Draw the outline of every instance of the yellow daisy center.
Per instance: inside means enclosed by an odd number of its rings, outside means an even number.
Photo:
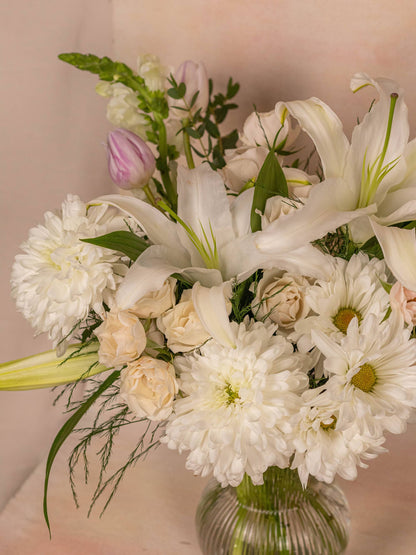
[[[369,364],[365,363],[365,364],[361,366],[359,371],[353,376],[351,380],[351,384],[358,388],[367,393],[372,391],[373,387],[376,382],[376,374],[373,367]]]
[[[362,317],[360,312],[352,308],[344,307],[345,308],[340,308],[336,315],[333,318],[333,323],[342,333],[346,334],[349,325],[351,321],[354,317],[357,317],[359,323],[361,321]]]

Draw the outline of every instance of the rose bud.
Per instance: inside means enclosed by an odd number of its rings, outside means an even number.
[[[125,129],[120,128],[109,133],[107,144],[108,144],[108,166],[110,175],[113,180],[120,188],[127,189],[139,188],[145,186],[155,171],[155,159],[151,150],[142,139],[132,132]]]

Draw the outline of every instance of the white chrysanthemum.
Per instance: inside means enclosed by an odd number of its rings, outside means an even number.
[[[361,459],[370,459],[385,451],[381,446],[386,439],[380,434],[374,436],[364,435],[355,422],[343,427],[339,412],[340,403],[333,400],[327,393],[326,386],[306,391],[302,397],[305,404],[295,417],[294,432],[294,440],[295,454],[290,468],[297,468],[302,485],[306,486],[310,474],[319,480],[331,483],[337,473],[345,479],[352,480],[357,477],[357,466],[368,467]]]
[[[368,314],[374,314],[380,323],[388,310],[389,296],[383,287],[381,281],[387,281],[385,262],[374,258],[370,260],[366,254],[360,252],[352,256],[349,261],[339,258],[335,258],[335,271],[329,281],[319,280],[315,284],[306,290],[305,297],[305,302],[315,314],[297,322],[295,326],[295,333],[291,335],[291,339],[295,340],[301,350],[309,350],[314,346],[311,337],[311,330],[319,330],[339,341],[343,338],[353,318],[357,318],[360,324]]]
[[[379,324],[376,315],[369,315],[359,328],[357,319],[353,320],[348,328],[347,334],[340,344],[319,331],[312,331],[313,341],[326,358],[324,362],[324,371],[331,377],[326,386],[329,395],[340,402],[339,416],[343,423],[357,422],[362,433],[374,436],[385,430],[395,433],[403,432],[413,409],[416,405],[416,339],[409,339],[410,330],[403,327],[403,321],[398,313],[393,312],[389,319]]]
[[[11,277],[12,293],[16,300],[17,307],[38,333],[47,332],[55,347],[63,338],[71,335],[78,323],[86,318],[91,308],[100,314],[103,310],[102,301],[109,303],[112,294],[126,269],[125,265],[120,262],[120,257],[110,250],[102,248],[80,241],[81,238],[92,238],[125,227],[122,218],[115,216],[117,210],[102,206],[93,206],[87,211],[86,205],[77,196],[69,195],[62,205],[61,216],[48,211],[44,217],[45,223],[30,229],[28,240],[20,246],[25,253],[16,255]]]
[[[254,484],[262,484],[264,471],[271,465],[286,467],[293,452],[291,444],[291,418],[300,409],[300,395],[308,386],[307,370],[311,367],[309,357],[293,351],[292,345],[284,337],[273,335],[277,326],[247,320],[240,324],[230,323],[236,332],[236,348],[224,347],[214,340],[210,340],[197,352],[176,358],[175,363],[180,373],[180,388],[187,397],[175,400],[173,413],[168,423],[165,437],[161,440],[171,448],[181,451],[190,450],[185,467],[203,476],[211,472],[223,486],[240,484],[245,472],[251,477]]]

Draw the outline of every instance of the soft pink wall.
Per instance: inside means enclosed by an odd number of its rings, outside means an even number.
[[[2,3],[0,8],[1,34],[1,104],[2,120],[0,146],[1,169],[0,204],[0,231],[2,260],[0,266],[0,362],[51,348],[44,337],[34,339],[31,327],[16,310],[10,295],[9,282],[10,268],[19,246],[27,236],[29,228],[42,220],[44,211],[58,207],[68,192],[77,193],[86,200],[110,189],[102,143],[106,136],[105,104],[94,92],[96,79],[65,65],[57,59],[57,54],[64,51],[94,51],[101,55],[112,53],[111,4],[105,0],[39,0],[34,2],[16,0]],[[0,392],[0,508],[32,467],[43,456],[62,418],[59,409],[50,407],[54,396],[47,390],[20,393]]]
[[[137,53],[150,52],[157,54],[168,64],[176,65],[186,58],[205,61],[211,76],[221,85],[231,75],[242,84],[241,92],[237,98],[242,108],[236,122],[251,111],[254,102],[260,110],[270,110],[278,100],[293,100],[316,96],[327,102],[342,118],[349,132],[359,115],[365,111],[373,94],[370,90],[354,95],[349,90],[349,79],[356,71],[364,71],[375,77],[383,76],[398,80],[406,91],[413,132],[416,127],[416,73],[415,69],[416,35],[414,31],[416,23],[416,3],[412,0],[294,0],[190,0],[164,1],[115,0],[114,5],[114,45],[117,56],[134,64]]]

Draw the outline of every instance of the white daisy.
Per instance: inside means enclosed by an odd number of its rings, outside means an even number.
[[[343,423],[357,422],[362,433],[374,436],[386,429],[394,434],[403,432],[413,409],[416,405],[416,339],[410,339],[410,330],[404,328],[403,321],[397,312],[393,312],[390,318],[380,324],[375,315],[369,315],[359,328],[357,319],[353,320],[348,328],[346,337],[339,344],[320,331],[312,331],[313,341],[326,358],[324,362],[324,371],[331,377],[326,386],[329,394],[340,402],[339,416]]]
[[[374,314],[380,323],[388,310],[389,296],[383,287],[381,281],[387,281],[385,262],[375,258],[371,259],[365,254],[361,252],[352,256],[349,261],[339,258],[335,258],[335,269],[329,281],[318,280],[315,285],[308,288],[305,294],[305,302],[315,314],[297,322],[295,326],[295,333],[291,335],[291,339],[297,341],[299,349],[306,351],[312,349],[311,331],[317,329],[339,341],[344,337],[351,321],[356,317],[360,325],[368,314]]]
[[[293,351],[293,347],[284,337],[273,335],[277,326],[247,320],[241,324],[231,323],[236,339],[236,348],[226,347],[211,339],[197,352],[176,358],[175,364],[180,373],[180,388],[186,397],[175,400],[174,411],[166,428],[166,435],[162,440],[170,448],[182,451],[189,450],[186,466],[196,474],[206,475],[211,472],[223,486],[228,485],[237,486],[241,481],[245,472],[251,477],[254,484],[263,483],[262,473],[271,465],[287,467],[293,450],[290,444],[291,418],[300,408],[300,394],[309,387],[307,373],[311,366],[309,357]]]
[[[20,246],[25,253],[16,256],[12,271],[11,284],[17,307],[38,333],[47,332],[55,347],[64,338],[69,339],[80,321],[85,320],[91,308],[100,314],[103,310],[103,301],[109,303],[112,294],[126,269],[119,256],[112,251],[79,241],[83,238],[92,238],[125,227],[122,218],[116,217],[113,209],[109,210],[102,206],[92,207],[87,211],[86,205],[77,196],[69,195],[62,206],[61,216],[50,212],[44,214],[45,223],[30,229],[28,240]]]
[[[345,479],[352,480],[357,477],[357,466],[367,467],[361,459],[375,458],[379,453],[386,451],[381,446],[385,439],[381,434],[373,436],[363,434],[355,421],[346,426],[342,426],[339,411],[340,403],[333,400],[327,393],[326,386],[306,391],[302,396],[304,405],[295,417],[294,437],[295,454],[290,468],[297,468],[301,482],[306,487],[309,474],[320,480],[331,483],[337,473]]]

